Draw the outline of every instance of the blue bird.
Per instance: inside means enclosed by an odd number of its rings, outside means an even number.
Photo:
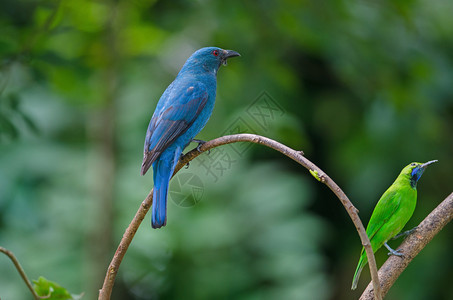
[[[169,85],[160,98],[149,124],[146,135],[144,147],[144,156],[141,168],[141,175],[145,174],[152,164],[154,185],[152,211],[152,228],[159,228],[166,225],[167,198],[169,182],[184,148],[192,141],[203,143],[202,141],[194,140],[195,136],[203,129],[211,115],[214,106],[216,94],[216,76],[219,68],[222,64],[226,65],[227,59],[231,57],[240,56],[237,52],[230,50],[225,50],[215,47],[207,47],[198,50],[190,56],[178,74],[175,80]]]

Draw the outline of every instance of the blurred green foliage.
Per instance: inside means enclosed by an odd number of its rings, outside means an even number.
[[[453,109],[453,2],[445,0],[432,2],[408,0],[371,2],[367,1],[172,1],[4,0],[0,2],[0,244],[15,252],[31,279],[43,275],[77,293],[85,292],[86,299],[95,299],[114,249],[139,205],[152,186],[152,176],[139,177],[145,129],[160,96],[189,55],[198,48],[213,45],[238,51],[243,55],[219,71],[217,101],[213,116],[198,138],[208,140],[229,132],[253,132],[268,136],[301,151],[324,170],[342,187],[359,210],[365,224],[378,198],[409,162],[436,159],[440,162],[428,170],[419,183],[419,203],[407,229],[417,224],[452,191]],[[114,291],[114,299],[356,299],[369,280],[369,271],[364,271],[357,292],[348,290],[362,245],[350,220],[335,196],[306,171],[280,154],[256,145],[248,146],[236,144],[201,155],[172,182],[167,228],[152,231],[147,218],[136,236],[122,264]],[[453,276],[452,229],[449,225],[424,249],[393,286],[387,299],[453,299],[450,280]],[[5,299],[24,299],[30,296],[10,262],[0,258],[0,298]],[[377,253],[378,266],[385,262],[386,251]],[[265,103],[274,105],[275,111],[261,106]],[[257,109],[268,114],[260,120]]]
[[[54,300],[62,300],[77,299],[81,299],[82,295],[72,295],[65,289],[54,282],[48,280],[41,276],[38,280],[34,280],[34,287],[33,287],[36,292],[38,296],[44,297],[45,299]]]

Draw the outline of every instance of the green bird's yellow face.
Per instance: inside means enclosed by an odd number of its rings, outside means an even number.
[[[410,180],[411,187],[415,189],[418,181],[422,175],[428,165],[429,165],[438,161],[437,160],[433,160],[425,163],[413,162],[407,166],[401,171],[401,175],[405,176],[406,177]]]

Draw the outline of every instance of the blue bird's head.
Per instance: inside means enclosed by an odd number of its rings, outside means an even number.
[[[408,176],[410,181],[411,186],[412,188],[416,188],[417,183],[428,165],[429,165],[438,161],[437,160],[433,160],[425,163],[414,162],[410,164],[403,169],[402,173]]]
[[[239,56],[241,55],[237,52],[232,50],[226,50],[216,47],[206,47],[198,50],[192,54],[186,62],[181,71],[185,71],[190,69],[192,71],[203,71],[212,72],[216,75],[219,68],[222,64],[225,65],[227,64],[227,58]]]

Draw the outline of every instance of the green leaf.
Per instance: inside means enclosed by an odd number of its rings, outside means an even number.
[[[321,181],[321,179],[317,171],[315,170],[310,169],[309,171],[312,176],[319,181]]]
[[[43,296],[50,300],[64,300],[71,299],[76,300],[82,298],[83,294],[77,295],[71,295],[67,290],[56,283],[48,280],[41,276],[37,281],[33,280],[34,285],[34,289],[39,296]]]

